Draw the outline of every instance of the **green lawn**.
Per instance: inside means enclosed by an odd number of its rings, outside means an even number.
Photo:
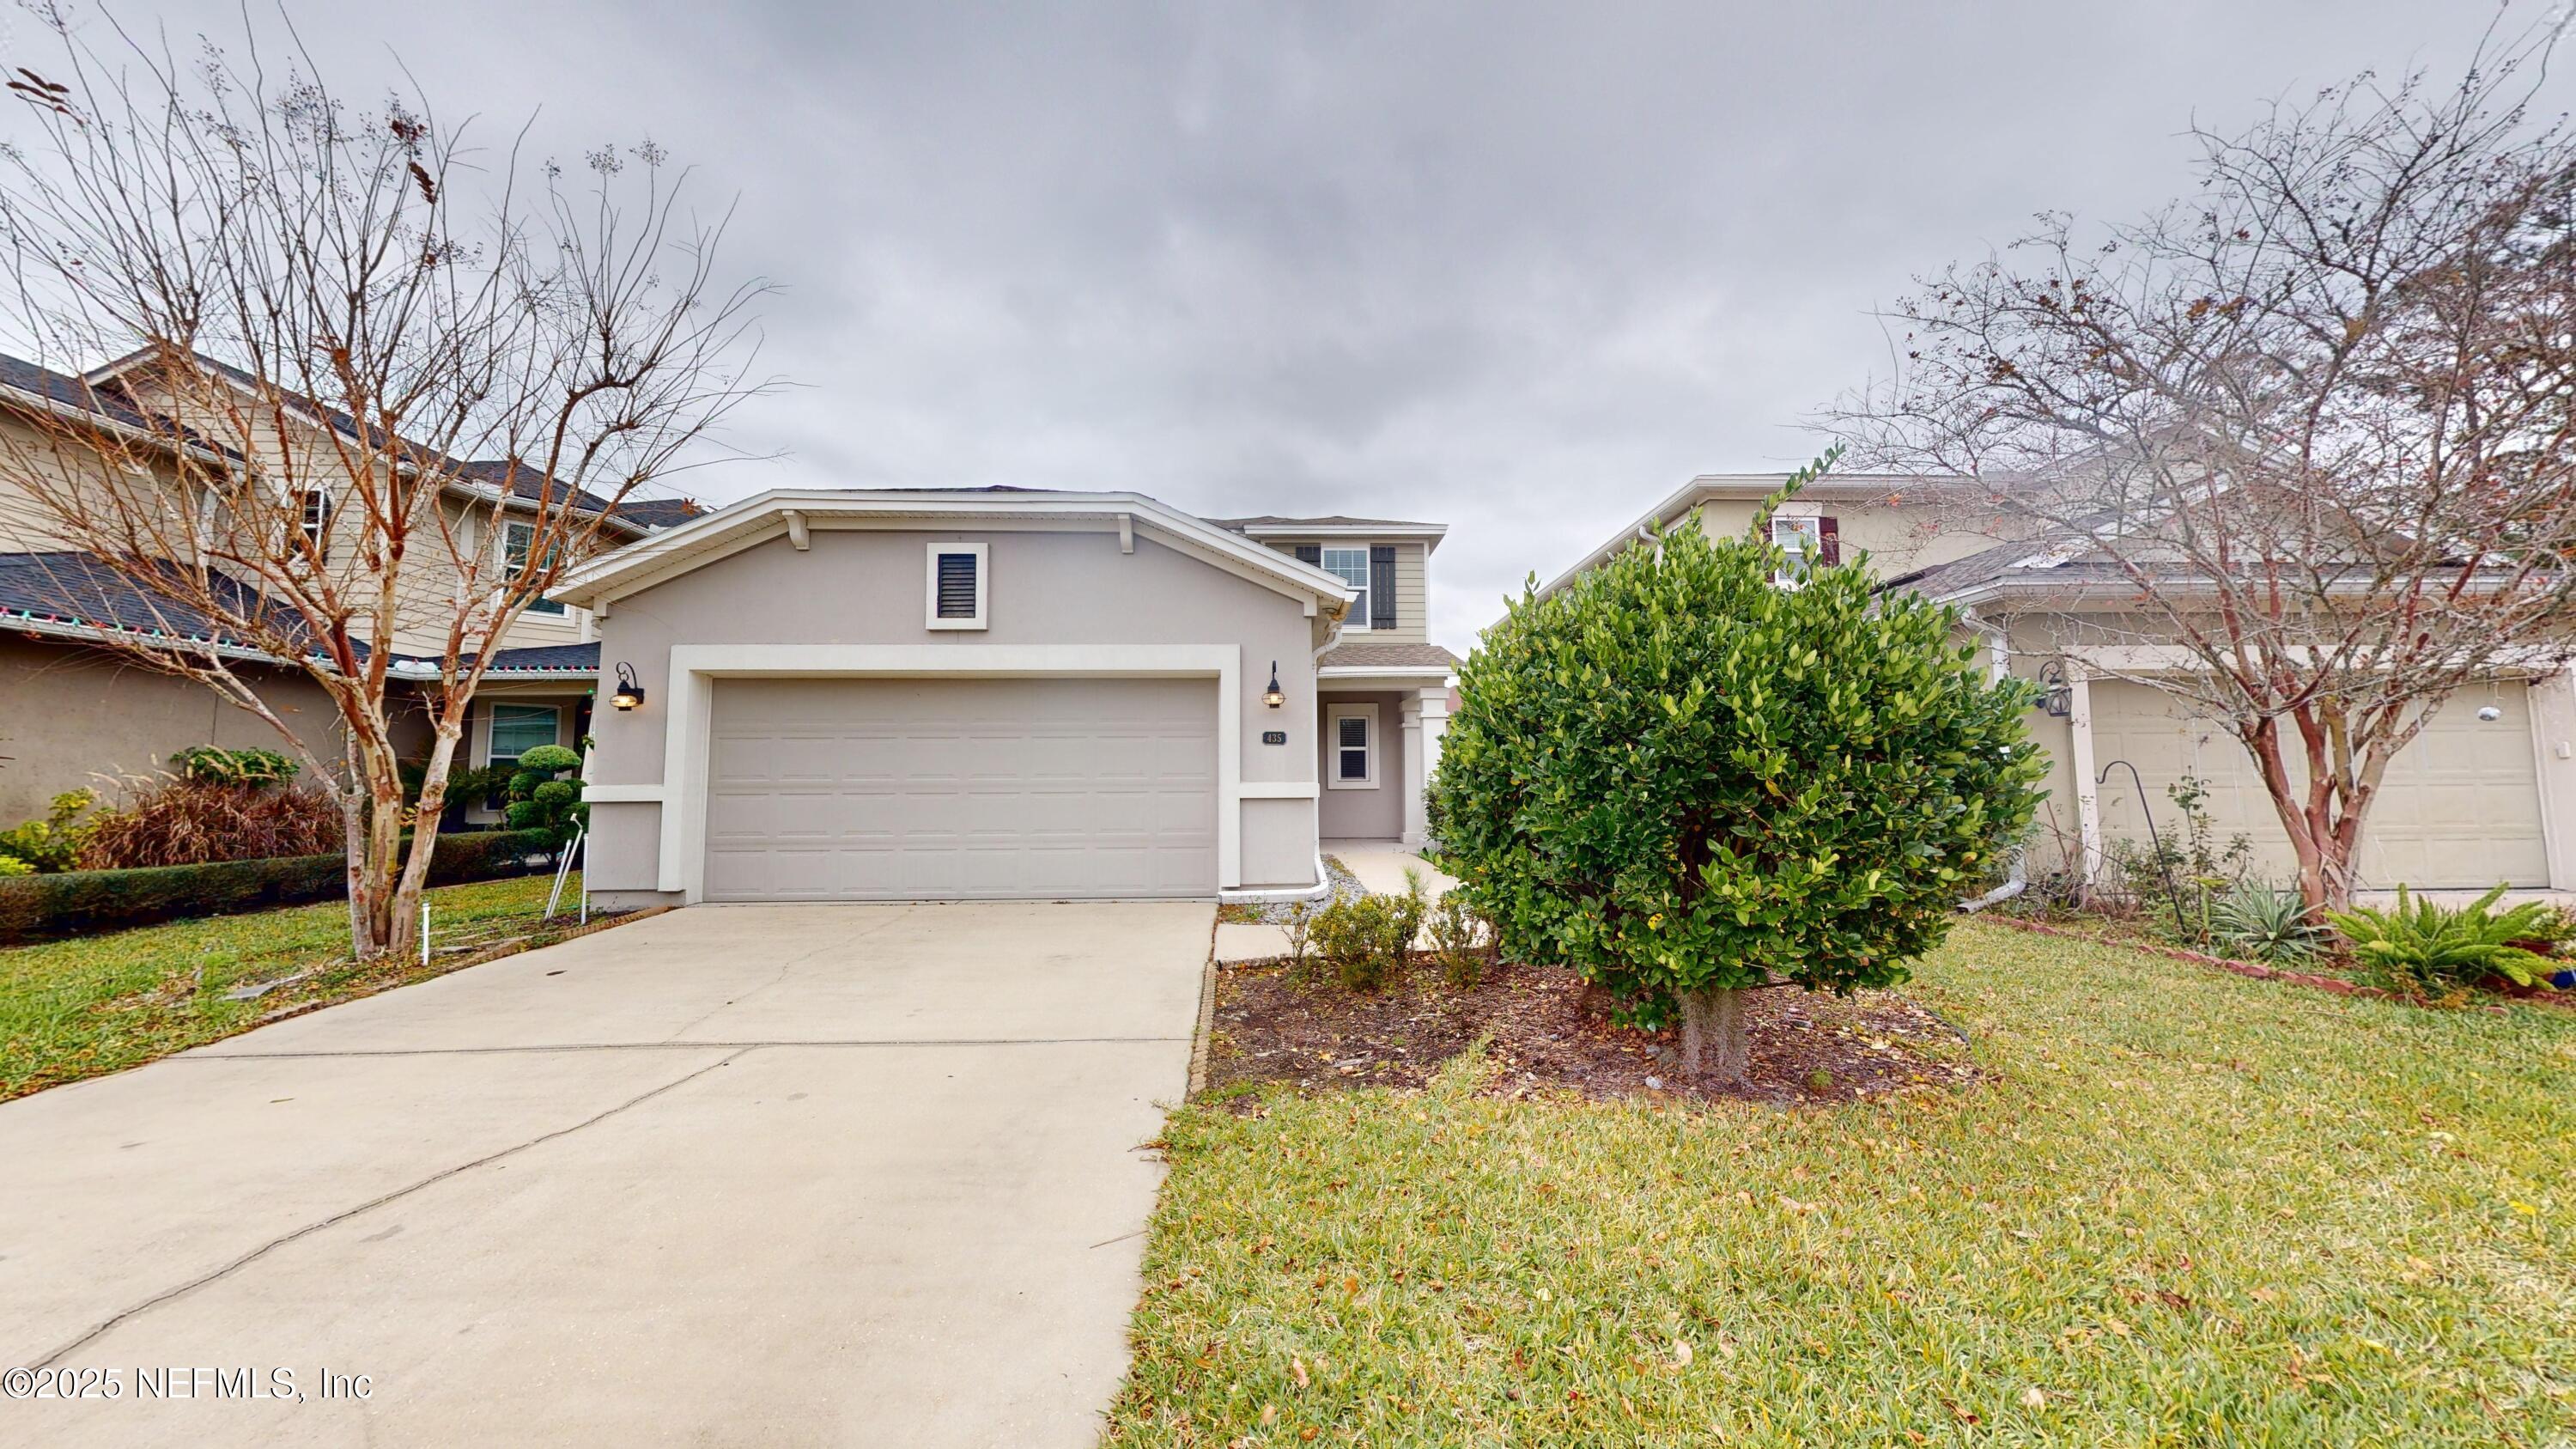
[[[0,1100],[131,1066],[249,1029],[271,1014],[299,1004],[353,998],[444,972],[466,953],[440,952],[428,967],[414,960],[361,969],[348,964],[348,917],[345,902],[176,923],[0,951]],[[433,946],[481,945],[534,932],[553,880],[542,875],[430,891]],[[229,989],[309,972],[313,973],[246,1002],[223,999]],[[569,899],[579,890],[577,876],[566,888]]]
[[[1150,1237],[1134,1367],[1109,1429],[1112,1444],[1912,1445],[1916,1444],[2567,1445],[2576,1417],[2576,1012],[2432,1012],[2232,977],[2143,953],[1967,924],[1910,988],[1969,1028],[1990,1082],[1971,1093],[1812,1111],[1501,1101],[1475,1095],[1470,1061],[1428,1092],[1267,1098],[1256,1117],[1196,1106],[1169,1126],[1170,1174]]]

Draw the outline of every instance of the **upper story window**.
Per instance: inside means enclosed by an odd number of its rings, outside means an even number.
[[[1839,562],[1836,519],[1828,517],[1811,516],[1799,517],[1775,516],[1771,523],[1772,542],[1789,555],[1775,572],[1774,582],[1788,588],[1802,584],[1811,566],[1833,566]]]
[[[1326,571],[1335,575],[1356,591],[1357,596],[1351,605],[1344,627],[1345,632],[1371,629],[1372,611],[1370,549],[1363,547],[1326,547],[1321,550],[1320,564]]]
[[[988,627],[988,557],[986,544],[934,544],[929,545],[925,582],[925,627],[934,630],[980,630]]]
[[[302,490],[299,530],[317,563],[328,560],[330,526],[333,507],[332,497],[327,486],[315,485]]]
[[[503,551],[506,576],[514,581],[527,569],[537,533],[536,525],[526,522],[513,521],[505,523],[503,531]],[[526,604],[526,612],[559,616],[565,614],[567,608],[562,602],[540,597]],[[554,561],[549,549],[548,565]]]

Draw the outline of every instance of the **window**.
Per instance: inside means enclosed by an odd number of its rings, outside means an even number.
[[[1365,631],[1371,627],[1370,566],[1370,550],[1364,547],[1352,548],[1327,547],[1321,550],[1321,567],[1338,577],[1356,591],[1357,595],[1346,617],[1344,632]]]
[[[488,725],[488,762],[492,764],[512,764],[529,749],[558,743],[559,708],[552,706],[538,706],[495,703],[491,706]]]
[[[537,530],[534,524],[513,521],[505,524],[503,533],[504,561],[507,577],[514,580],[526,569]],[[562,602],[539,597],[526,604],[527,613],[563,615],[567,608]],[[549,566],[554,562],[554,551],[550,550],[546,561]]]
[[[327,486],[315,485],[303,490],[299,530],[309,545],[314,560],[318,562],[328,561],[329,535],[333,501]]]
[[[1775,572],[1773,582],[1783,586],[1794,587],[1802,583],[1812,562],[1831,562],[1824,555],[1823,519],[1815,517],[1791,517],[1775,516],[1771,523],[1772,542],[1789,555]]]
[[[1329,789],[1378,788],[1377,705],[1329,705],[1327,717],[1330,749],[1328,772]]]
[[[929,544],[926,574],[926,627],[934,630],[987,629],[987,545],[979,544]]]

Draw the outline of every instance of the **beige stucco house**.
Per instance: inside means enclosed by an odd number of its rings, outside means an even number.
[[[588,888],[613,907],[665,902],[944,898],[1301,897],[1322,891],[1321,842],[1340,837],[1421,841],[1424,784],[1436,762],[1455,659],[1424,636],[1427,561],[1446,530],[1435,524],[1345,517],[1202,519],[1140,494],[998,489],[774,491],[703,516],[575,569],[556,592],[595,619],[604,677],[633,677],[641,701],[596,720]]]
[[[105,646],[172,634],[188,648],[210,648],[199,620],[136,592],[60,538],[43,509],[0,472],[0,826],[39,814],[55,793],[161,769],[174,751],[201,744],[276,746],[274,730],[192,681],[150,669]],[[528,609],[508,630],[477,697],[462,765],[505,763],[536,743],[572,743],[586,734],[597,672],[596,630],[587,611],[548,599]],[[47,453],[30,417],[40,411],[153,440],[170,438],[169,399],[129,357],[77,376],[0,356],[0,443],[21,460]],[[525,553],[541,481],[532,470],[497,460],[460,463],[441,503],[458,534],[505,563]],[[299,732],[328,750],[337,717],[322,691],[296,668],[266,668],[247,650],[226,651]],[[399,687],[419,690],[436,682],[440,580],[415,562],[410,582],[424,597],[418,626],[401,625],[388,642]],[[699,511],[686,500],[637,500],[612,510],[602,533],[619,543],[642,539]],[[306,515],[327,541],[340,542],[355,528],[327,479],[312,481]],[[354,429],[350,420],[318,406],[280,420],[281,436],[300,446],[327,429]],[[174,470],[168,482],[177,508],[198,508]],[[489,821],[496,812],[477,801],[462,810],[468,820]]]
[[[2119,617],[2125,595],[2100,559],[2001,539],[1938,480],[1876,475],[1827,475],[1782,507],[1771,528],[1783,545],[1816,542],[1831,561],[1863,553],[1887,587],[1912,589],[1960,607],[1995,669],[2044,682],[2047,702],[2027,722],[2053,762],[2031,856],[2033,870],[2062,870],[2089,884],[2105,878],[2115,841],[2145,839],[2149,816],[2169,837],[2181,823],[2168,791],[2187,776],[2201,783],[2216,842],[2244,835],[2256,869],[2279,879],[2296,878],[2288,842],[2248,756],[2225,724],[2193,717],[2153,680],[2190,664],[2184,652],[2140,642],[2141,622]],[[2362,888],[2482,889],[2500,883],[2520,888],[2576,889],[2576,682],[2559,672],[2497,675],[2461,690],[2393,762],[2366,827],[2360,863]],[[1741,533],[1785,477],[1775,473],[1695,477],[1546,586],[1550,590],[1697,511],[1711,533]]]

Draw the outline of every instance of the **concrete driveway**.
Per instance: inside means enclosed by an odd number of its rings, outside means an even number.
[[[443,1443],[1089,1445],[1120,1378],[1146,1220],[1162,1170],[1145,1145],[1183,1092],[1211,906],[1144,904],[703,907],[663,916],[274,1026],[141,1069],[0,1106],[0,1363],[114,1371],[121,1397],[81,1402],[0,1400],[0,1442],[62,1445]],[[172,1399],[139,1396],[164,1369]]]

